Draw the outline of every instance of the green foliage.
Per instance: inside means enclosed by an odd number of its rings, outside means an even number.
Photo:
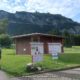
[[[74,35],[67,33],[66,35],[64,32],[64,38],[65,38],[64,42],[65,46],[80,46],[80,35],[78,34],[79,35]]]
[[[59,29],[54,29],[52,30],[48,33],[55,35],[61,35],[61,33]]]
[[[72,45],[72,37],[70,33],[66,30],[64,30],[64,33],[63,31],[62,35],[64,38],[64,45],[68,47],[71,47]]]
[[[0,22],[0,43],[1,47],[10,47],[11,46],[11,42],[12,42],[9,35],[6,34],[6,32],[8,24],[8,19],[4,18],[5,19],[1,19]]]
[[[0,37],[0,43],[1,47],[10,47],[12,42],[12,41],[9,35],[5,34],[1,34]]]
[[[75,45],[79,46],[80,44],[80,35],[75,35],[73,36],[74,38],[74,45]]]
[[[8,19],[1,19],[0,22],[0,34],[5,33],[6,33],[6,29],[8,25]]]

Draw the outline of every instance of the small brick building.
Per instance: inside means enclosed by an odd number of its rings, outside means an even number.
[[[47,34],[39,33],[30,33],[32,34],[27,34],[15,36],[13,38],[15,42],[16,46],[16,54],[31,54],[32,49],[31,51],[31,45],[36,44],[36,46],[39,45],[37,46],[42,45],[43,47],[39,49],[43,50],[43,53],[47,54],[51,52],[50,51],[49,48],[50,50],[49,44],[54,44],[52,45],[57,44],[61,44],[60,49],[61,47],[61,54],[63,51],[63,42],[64,38],[62,37],[61,37],[54,35]],[[54,45],[54,47],[55,47],[55,46]],[[57,50],[57,47],[56,48]]]

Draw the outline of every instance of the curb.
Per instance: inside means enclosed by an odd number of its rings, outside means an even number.
[[[27,76],[39,74],[50,72],[56,72],[60,71],[73,69],[78,68],[80,68],[80,66],[76,66],[72,67],[64,68],[52,70],[48,70],[37,72],[26,74],[28,75],[24,75],[22,76]]]

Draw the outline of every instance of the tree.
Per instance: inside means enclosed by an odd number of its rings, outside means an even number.
[[[72,37],[72,35],[66,30],[65,29],[62,33],[62,36],[66,39],[64,41],[64,45],[67,47],[71,47],[73,42]]]
[[[1,47],[6,47],[7,48],[11,46],[12,41],[9,35],[5,34],[1,34],[0,37],[0,41]]]
[[[1,19],[0,22],[0,43],[1,47],[10,47],[12,42],[11,38],[10,37],[6,32],[6,31],[8,24],[8,19]]]
[[[8,19],[1,19],[0,22],[0,34],[6,33],[6,29],[8,24]]]
[[[76,46],[79,46],[80,44],[80,35],[78,34],[79,35],[74,35],[74,41]]]
[[[61,35],[61,33],[58,29],[54,29],[52,30],[48,33],[55,35]]]

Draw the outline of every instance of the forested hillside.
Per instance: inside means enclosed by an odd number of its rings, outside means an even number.
[[[4,19],[7,19],[7,25],[6,23],[7,27],[7,33],[10,35],[17,35],[29,33],[39,32],[40,33],[50,33],[55,34],[59,35],[57,34],[61,35],[65,32],[67,32],[71,34],[80,34],[80,23],[75,22],[71,19],[65,17],[59,14],[53,14],[55,15],[48,13],[41,13],[37,12],[33,13],[27,12],[20,12],[12,13],[6,12],[1,10],[0,13],[0,21]]]

